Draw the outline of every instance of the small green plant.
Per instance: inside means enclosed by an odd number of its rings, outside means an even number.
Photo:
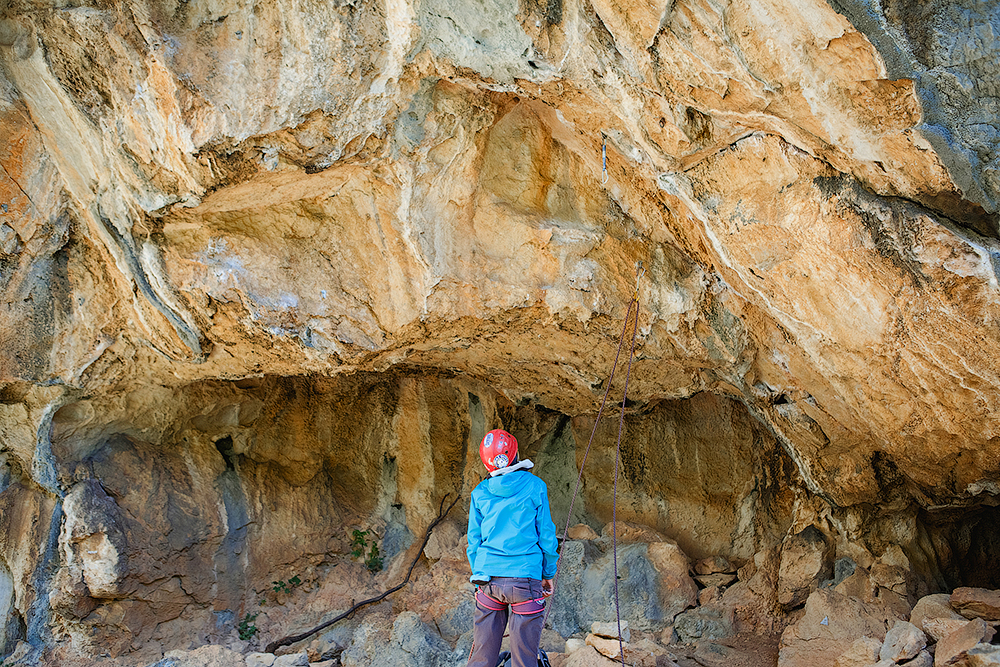
[[[302,584],[302,582],[299,576],[295,575],[286,582],[283,580],[272,581],[272,588],[274,592],[281,592],[290,593],[292,589]],[[260,604],[264,604],[262,600]]]
[[[248,641],[252,639],[259,631],[254,622],[259,614],[255,613],[253,614],[247,613],[240,622],[238,626],[238,633],[241,640]]]
[[[377,544],[372,543],[370,552],[365,561],[365,564],[369,570],[373,574],[382,570],[383,566],[383,559],[380,554]]]
[[[363,556],[367,547],[367,542],[366,537],[369,533],[369,530],[362,531],[354,529],[352,533],[351,548],[351,552],[354,557],[359,557]]]
[[[371,532],[367,530],[362,531],[356,529],[352,531],[351,550],[352,555],[357,558],[365,558],[364,563],[371,573],[375,573],[383,570],[383,559],[381,555],[376,542],[372,541],[369,548],[367,537]]]

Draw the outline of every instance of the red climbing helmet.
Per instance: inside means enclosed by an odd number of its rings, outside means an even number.
[[[517,459],[517,441],[510,433],[501,429],[495,429],[486,434],[480,445],[480,455],[483,463],[490,472],[509,466]]]

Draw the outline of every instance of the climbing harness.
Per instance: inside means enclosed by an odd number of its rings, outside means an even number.
[[[546,609],[545,601],[546,597],[528,600],[516,603],[509,603],[498,600],[485,592],[481,586],[477,586],[474,595],[475,602],[483,608],[492,611],[505,611],[509,608],[512,613],[519,615],[533,615],[541,612]],[[538,656],[538,667],[549,667],[549,661],[547,655],[539,647]],[[510,663],[511,657],[509,652],[504,652],[499,655],[497,667],[502,667]],[[468,660],[471,660],[475,647],[474,642],[471,646]]]
[[[477,588],[474,596],[476,602],[485,609],[492,611],[505,611],[509,607],[511,612],[518,615],[532,615],[544,611],[545,607],[545,597],[523,601],[516,603],[509,603],[498,600],[489,595],[481,588]]]
[[[617,522],[616,515],[618,474],[621,455],[621,443],[628,388],[634,352],[639,312],[639,289],[640,281],[646,271],[640,260],[637,265],[635,290],[629,304],[619,341],[613,366],[609,375],[605,392],[601,402],[580,468],[567,515],[567,519],[561,543],[566,541],[576,499],[581,485],[583,472],[605,407],[615,373],[618,367],[621,352],[634,306],[635,314],[633,321],[630,352],[624,389],[617,436],[613,496],[612,532],[613,536],[613,560],[616,615],[621,664],[625,665],[621,627],[617,559]],[[557,586],[561,559],[559,559],[553,581],[553,590],[558,590]],[[546,608],[546,621],[551,606]]]

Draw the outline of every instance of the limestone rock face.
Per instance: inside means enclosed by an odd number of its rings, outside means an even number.
[[[0,614],[0,658],[24,641],[59,658],[129,654],[153,660],[196,641],[249,649],[248,618],[275,636],[295,620],[285,608],[342,566],[355,594],[402,572],[445,498],[465,497],[483,476],[475,449],[484,432],[500,425],[514,432],[548,486],[557,525],[584,524],[564,552],[570,579],[592,576],[590,605],[559,616],[565,630],[608,619],[606,545],[595,533],[614,516],[658,537],[624,544],[635,628],[656,632],[699,598],[686,558],[720,557],[745,574],[725,592],[738,608],[690,618],[779,631],[786,623],[771,616],[807,604],[784,654],[810,641],[843,648],[809,623],[830,579],[895,617],[916,598],[960,585],[995,590],[1000,460],[999,272],[1000,23],[994,2],[869,3],[858,0],[521,0],[165,1],[7,1],[0,9]],[[428,641],[436,661],[460,659],[424,630],[432,619],[452,643],[465,636],[455,598],[429,615],[364,626],[400,650]],[[460,583],[464,502],[425,551],[420,572]],[[624,415],[595,423],[606,385]],[[361,639],[343,654],[358,665],[377,643]],[[844,557],[865,571],[838,581],[833,564]],[[432,599],[437,588],[425,581],[413,599]],[[359,558],[353,530],[367,538]],[[349,607],[343,591],[326,602]]]

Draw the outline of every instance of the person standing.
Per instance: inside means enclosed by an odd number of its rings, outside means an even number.
[[[552,594],[558,556],[555,526],[551,518],[546,483],[529,471],[534,465],[530,460],[518,459],[516,439],[505,430],[495,429],[486,434],[480,445],[480,457],[490,474],[472,492],[469,514],[467,555],[472,571],[471,582],[477,585],[473,645],[468,667],[495,667],[505,629],[510,623],[510,647],[513,667],[536,667],[543,622],[545,599]]]

